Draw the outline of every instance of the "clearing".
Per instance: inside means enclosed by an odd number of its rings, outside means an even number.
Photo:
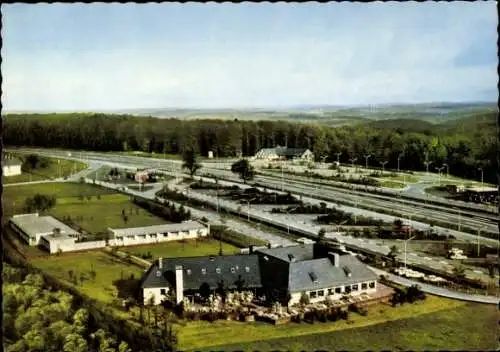
[[[60,159],[60,163],[57,162],[57,159],[52,158],[48,158],[52,162],[45,168],[41,168],[33,170],[27,171],[22,171],[22,175],[3,177],[3,183],[6,184],[26,182],[45,180],[52,179],[60,177],[65,177],[87,168],[87,164],[70,160]]]

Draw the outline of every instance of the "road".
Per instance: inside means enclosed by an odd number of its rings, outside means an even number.
[[[428,284],[410,280],[396,275],[391,274],[379,269],[369,266],[370,269],[374,271],[378,275],[383,275],[387,277],[390,281],[403,285],[407,287],[414,285],[419,285],[422,291],[432,294],[440,296],[459,300],[475,302],[489,304],[499,304],[499,297],[497,296],[480,295],[474,294],[469,294],[458,292]]]
[[[88,173],[103,165],[108,165],[120,167],[151,167],[151,161],[146,158],[134,157],[125,157],[125,161],[121,160],[123,156],[111,156],[109,161],[101,156],[89,155],[85,159],[81,153],[80,157],[68,157],[72,159],[85,161],[90,164],[92,169],[83,171],[74,176],[69,179],[75,181],[79,179],[82,174]],[[279,214],[271,214],[261,211],[253,207],[252,211],[248,212],[251,218],[294,230],[314,236],[316,235],[321,227],[309,224],[305,221],[301,223],[296,222],[289,216],[279,219]],[[279,236],[259,231],[243,223],[232,220],[227,220],[226,225],[238,232],[254,237],[266,240],[276,244],[289,245],[293,244],[294,242]],[[344,236],[340,233],[335,233],[331,232],[326,235],[327,238],[336,238],[345,243],[369,249],[386,255],[390,249],[385,246],[380,246],[371,241]],[[222,224],[221,220],[219,216],[213,212],[194,209],[188,207],[194,217],[205,217],[215,223]],[[143,192],[127,189],[126,193],[152,199],[154,199],[156,193],[164,184],[156,184],[153,189]],[[430,266],[438,265],[444,263],[445,261],[438,263],[430,262],[428,258],[422,258],[415,256],[408,256],[408,261]],[[242,206],[229,201],[218,199],[219,206],[236,211],[242,211]],[[217,204],[217,199],[191,191],[189,193],[190,197],[209,202],[213,204]],[[178,171],[181,169],[181,161],[169,161],[163,161],[168,164],[171,173],[179,175]],[[123,187],[123,185],[117,185],[104,182],[97,182],[104,186],[117,189]],[[307,198],[310,202],[318,201],[317,199]],[[44,152],[48,156],[59,156],[50,153]],[[130,160],[130,158],[140,158],[138,161]],[[86,182],[93,182],[93,180],[87,179]],[[65,157],[61,153],[59,157]],[[174,183],[172,187],[177,187]]]

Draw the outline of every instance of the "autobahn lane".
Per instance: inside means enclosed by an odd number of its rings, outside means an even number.
[[[425,205],[421,203],[409,201],[402,202],[400,199],[337,187],[323,185],[321,186],[308,184],[304,181],[288,179],[283,189],[298,194],[312,195],[334,201],[339,200],[353,204],[357,203],[358,207],[370,207],[374,210],[397,210],[407,216],[416,212],[432,221],[441,221],[453,225],[458,224],[498,235],[498,218],[492,221],[492,216],[483,214],[474,218],[470,218],[479,214],[468,211],[458,212],[454,210],[432,205]],[[55,151],[39,149],[25,149],[29,152],[36,152],[44,155],[79,160],[84,160],[105,163],[109,165],[126,165],[130,167],[159,168],[181,172],[182,160],[171,160],[157,159],[134,156],[112,154],[108,153],[68,151]],[[212,167],[214,163],[204,163],[206,171],[233,181],[240,182],[230,171]],[[256,181],[270,187],[281,189],[282,181],[275,177],[263,176],[257,176]]]

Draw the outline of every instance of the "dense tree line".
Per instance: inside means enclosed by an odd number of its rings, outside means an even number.
[[[6,351],[50,351],[85,352],[89,351],[110,352],[115,351],[126,352],[131,351],[126,342],[118,340],[108,332],[95,326],[91,323],[88,310],[76,305],[72,295],[63,291],[52,290],[48,288],[42,275],[30,273],[23,269],[4,263],[2,275],[4,339]]]
[[[348,162],[349,158],[357,157],[357,164],[364,165],[363,155],[371,154],[370,165],[379,166],[379,161],[388,161],[386,169],[397,167],[397,161],[400,156],[400,167],[413,170],[425,170],[424,160],[432,161],[431,169],[444,163],[448,164],[450,172],[458,176],[479,177],[478,166],[484,169],[485,181],[496,182],[496,159],[497,145],[496,112],[486,112],[460,120],[432,126],[423,130],[417,126],[398,127],[398,120],[394,120],[380,128],[365,123],[335,128],[317,124],[280,121],[196,120],[164,119],[118,115],[92,114],[6,115],[4,119],[4,140],[6,145],[17,145],[110,151],[140,150],[146,152],[183,154],[187,149],[206,156],[210,150],[217,156],[254,155],[260,148],[286,145],[290,147],[311,149],[319,160],[319,156],[328,156],[327,161],[337,160],[336,153],[341,152],[340,162]]]

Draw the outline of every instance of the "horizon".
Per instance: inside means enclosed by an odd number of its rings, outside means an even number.
[[[3,113],[42,112],[105,112],[140,110],[209,110],[292,109],[323,107],[354,108],[397,105],[492,103],[498,100],[497,18],[494,1],[465,3],[410,3],[246,4],[3,4],[2,91]]]

